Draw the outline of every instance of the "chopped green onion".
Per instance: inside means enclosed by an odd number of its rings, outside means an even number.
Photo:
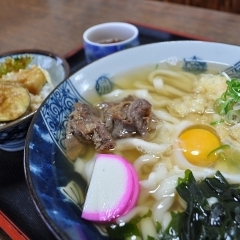
[[[236,124],[240,122],[240,111],[238,110],[234,111],[236,110],[230,110],[230,112],[229,110],[225,116],[225,121],[230,124]]]
[[[217,125],[225,121],[222,119],[219,120],[215,121],[210,123],[210,125],[215,126],[213,125]]]
[[[240,122],[240,79],[232,79],[226,81],[227,85],[227,87],[226,91],[222,94],[220,98],[216,99],[215,103],[214,104],[214,108],[217,113],[221,115],[225,115],[225,121],[230,124],[235,124]]]
[[[223,152],[223,150],[230,147],[230,146],[226,144],[224,145],[223,145],[211,151],[207,156],[208,157],[210,157],[210,155],[215,154],[221,154],[219,153]]]
[[[214,107],[215,111],[222,115],[223,114],[226,112],[224,111],[225,105],[225,101],[223,99],[220,98],[216,99],[216,100],[214,104]]]

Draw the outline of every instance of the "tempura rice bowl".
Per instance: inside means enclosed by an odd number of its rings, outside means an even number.
[[[45,84],[45,85],[39,94],[33,100],[36,106],[34,110],[13,121],[5,122],[0,123],[0,148],[7,151],[15,151],[22,150],[24,147],[25,139],[28,128],[33,116],[41,102],[52,90],[52,86],[49,86],[49,84]],[[41,50],[18,50],[20,51],[15,51],[4,53],[0,55],[0,63],[4,62],[6,58],[13,58],[25,56],[32,57],[31,66],[35,65],[40,67],[49,74],[52,82],[53,87],[55,87],[65,79],[69,74],[69,66],[65,59],[53,53]],[[3,78],[5,80],[11,79],[11,73],[7,75],[4,75]],[[33,101],[31,105],[34,105]]]

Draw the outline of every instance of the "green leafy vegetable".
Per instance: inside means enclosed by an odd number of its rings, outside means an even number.
[[[224,122],[224,121],[225,120],[221,119],[210,123],[211,126],[214,126]]]
[[[31,62],[33,58],[29,56],[24,56],[20,57],[7,57],[3,63],[0,63],[0,77],[1,77],[6,74],[13,71],[17,71],[21,69],[26,69],[26,68],[30,62]]]
[[[230,146],[226,144],[225,145],[221,145],[221,146],[211,151],[207,156],[208,157],[210,157],[211,154],[219,154],[223,152],[225,150],[223,149],[230,148]]]
[[[235,124],[239,122],[240,122],[240,79],[232,79],[226,81],[227,85],[227,87],[226,91],[222,94],[220,98],[216,99],[214,106],[215,111],[221,115],[225,115],[225,121],[230,124]]]
[[[115,224],[113,224],[108,227],[107,226],[107,231],[110,238],[111,239],[122,239],[127,237],[136,236],[141,236],[141,234],[138,228],[137,224],[144,218],[151,217],[152,213],[150,209],[146,214],[142,216],[138,216],[134,218],[129,222],[125,224],[122,226]],[[153,239],[150,236],[149,235],[149,240]]]
[[[163,232],[159,232],[159,239],[168,240],[168,239],[193,240],[220,240],[227,239],[235,240],[239,239],[240,233],[240,185],[230,185],[218,170],[213,178],[208,178],[198,183],[190,170],[186,170],[184,179],[180,178],[176,189],[179,194],[187,203],[187,207],[185,211],[180,213],[172,213],[172,219],[167,229]],[[217,200],[211,206],[208,202],[208,198],[214,198]]]

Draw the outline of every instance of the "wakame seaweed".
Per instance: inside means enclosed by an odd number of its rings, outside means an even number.
[[[147,240],[229,240],[235,240],[240,239],[240,184],[229,184],[227,181],[218,170],[212,178],[207,178],[202,181],[197,182],[190,170],[186,170],[184,178],[179,178],[176,189],[181,198],[185,200],[187,204],[186,210],[182,212],[171,212],[172,219],[168,227],[163,231],[160,223],[156,222],[156,229],[158,230],[158,234],[157,238],[149,236]],[[142,237],[138,228],[138,223],[144,218],[151,217],[152,213],[150,210],[145,215],[133,218],[131,221],[122,226],[114,224],[106,228],[110,238],[111,239],[122,239],[133,236]],[[212,204],[208,204],[211,197],[214,200]]]
[[[106,228],[110,239],[122,239],[133,236],[141,236],[141,234],[137,226],[138,223],[144,218],[151,217],[152,213],[150,209],[146,214],[142,216],[138,216],[134,218],[129,222],[125,224],[122,226],[116,225],[118,224],[113,224]],[[147,240],[154,240],[154,238],[149,237],[149,239]]]
[[[169,240],[169,239],[190,240],[221,240],[225,239],[234,240],[240,239],[240,185],[229,184],[219,171],[211,178],[207,178],[203,181],[197,182],[190,170],[185,170],[185,178],[180,178],[176,189],[179,194],[187,203],[187,207],[185,211],[180,213],[172,213],[172,219],[167,229],[163,232],[160,231],[158,239]],[[210,205],[208,202],[209,197],[215,199],[214,203]]]

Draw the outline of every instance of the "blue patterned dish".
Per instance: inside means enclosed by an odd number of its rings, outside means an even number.
[[[69,75],[69,66],[66,60],[57,55],[50,52],[39,50],[22,50],[10,52],[0,55],[0,62],[4,62],[6,57],[14,57],[29,56],[33,57],[31,64],[33,65],[37,65],[48,71],[52,81],[53,86],[55,87]],[[35,112],[32,112],[18,119],[4,125],[0,126],[0,148],[7,151],[14,151],[23,150],[24,146],[26,134],[30,123]]]
[[[175,62],[182,59],[182,67],[185,71],[198,72],[203,72],[207,71],[209,62],[215,62],[224,63],[224,71],[231,76],[235,76],[240,77],[240,73],[239,69],[240,63],[240,47],[218,43],[203,42],[197,41],[177,41],[152,44],[134,48],[114,54],[93,63],[80,70],[60,84],[48,97],[34,116],[27,137],[24,162],[26,179],[35,204],[44,221],[49,228],[58,239],[66,239],[70,240],[85,239],[107,239],[105,233],[99,228],[81,218],[81,211],[84,200],[84,196],[86,188],[86,184],[78,173],[74,169],[73,164],[67,159],[64,143],[66,123],[74,102],[80,101],[88,103],[92,97],[97,98],[102,95],[111,91],[114,83],[114,76],[119,73],[141,66],[150,65],[156,65],[165,60]]]

